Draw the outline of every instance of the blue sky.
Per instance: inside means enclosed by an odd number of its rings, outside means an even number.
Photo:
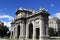
[[[21,7],[28,9],[31,9],[39,11],[40,6],[41,6],[47,10],[48,10],[48,12],[52,15],[50,16],[54,16],[60,18],[60,0],[0,0],[0,21],[4,22],[6,26],[8,23],[8,27],[9,25],[12,26],[10,25],[11,21],[17,16],[15,15],[16,9],[17,9]]]

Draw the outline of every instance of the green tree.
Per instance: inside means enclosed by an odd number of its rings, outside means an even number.
[[[8,27],[6,26],[0,26],[0,37],[3,37],[7,35],[7,31],[9,31]]]
[[[54,36],[55,33],[53,28],[49,28],[48,32],[49,30],[49,36]]]

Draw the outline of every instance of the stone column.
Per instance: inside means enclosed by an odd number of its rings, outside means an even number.
[[[45,35],[44,32],[45,34],[44,27],[44,23],[43,19],[40,19],[40,39],[38,40],[45,40]]]
[[[15,27],[14,25],[13,32],[13,37],[15,40]]]
[[[46,24],[46,36],[49,37],[48,32],[48,28],[49,28],[48,24]]]
[[[12,34],[12,28],[11,26],[11,32],[10,37],[11,39],[13,35]]]
[[[10,38],[12,38],[12,29],[11,31]]]
[[[14,28],[14,34],[13,32],[14,36],[14,40],[15,38],[15,25]]]
[[[13,29],[13,39],[14,37],[14,27]]]
[[[16,24],[16,39],[17,37],[17,33],[18,29],[17,31],[18,24]]]
[[[24,40],[25,38],[25,31],[26,33],[25,27],[24,20],[21,24],[21,28],[20,35],[21,40]]]
[[[23,40],[25,40],[26,36],[26,26],[24,21],[23,23]]]
[[[48,29],[49,27],[47,23],[46,25],[46,40],[49,40]]]
[[[11,28],[11,38],[13,38],[13,25]]]
[[[36,33],[35,27],[35,23],[33,23],[33,40],[37,39],[36,38],[35,31]]]
[[[15,39],[17,39],[17,25],[15,25]]]
[[[23,27],[21,22],[21,27],[20,27],[21,29],[20,33],[20,37],[24,36],[22,35],[23,33]]]
[[[28,40],[28,36],[29,32],[28,34],[29,28],[29,26],[27,22],[26,25],[26,40]]]

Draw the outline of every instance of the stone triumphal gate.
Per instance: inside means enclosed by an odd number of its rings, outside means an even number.
[[[47,11],[42,8],[40,8],[39,12],[34,11],[26,9],[20,8],[16,11],[16,18],[11,24],[11,29],[12,27],[11,32],[11,38],[15,38],[14,39],[16,38],[22,40],[47,40],[49,36],[48,35],[48,15],[49,17],[48,11]]]

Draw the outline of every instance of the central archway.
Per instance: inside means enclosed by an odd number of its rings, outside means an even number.
[[[31,22],[29,25],[29,38],[30,40],[33,36],[33,24]]]
[[[19,38],[20,34],[20,25],[18,25],[17,28],[17,38]]]

